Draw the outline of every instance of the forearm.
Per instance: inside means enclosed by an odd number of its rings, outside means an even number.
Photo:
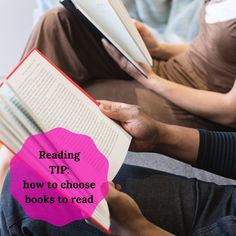
[[[156,144],[156,148],[154,151],[171,157],[178,160],[194,165],[196,164],[198,156],[199,144],[200,140],[199,139],[199,131],[195,129],[187,128],[184,127],[165,124],[158,122],[156,122],[156,126],[158,134],[158,139]]]
[[[236,144],[236,132],[216,132],[201,130],[192,129],[183,127],[164,124],[157,122],[156,125],[158,136],[159,137],[156,143],[156,152],[164,154],[173,158],[190,164],[197,167],[222,176],[234,179],[236,179],[236,175],[235,171],[236,167],[236,160],[235,162],[236,150],[235,146]]]
[[[196,115],[221,124],[226,126],[235,127],[236,120],[234,117],[236,113],[234,110],[232,100],[233,100],[229,93],[225,94],[220,93],[201,90],[190,88],[155,76],[153,78],[149,88],[161,96],[165,98],[176,105],[189,112]]]
[[[177,56],[177,55],[182,53],[186,51],[189,45],[188,43],[184,44],[166,44],[162,43],[164,44],[159,44],[157,48],[152,53],[152,57],[157,59],[166,60],[170,59],[172,57]]]

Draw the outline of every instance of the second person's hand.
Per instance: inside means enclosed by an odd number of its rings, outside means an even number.
[[[159,78],[154,72],[151,66],[147,65],[148,64],[139,63],[139,65],[142,69],[147,77],[146,77],[131,63],[112,45],[105,39],[102,39],[102,42],[104,47],[107,52],[112,58],[120,67],[120,68],[133,78],[143,85],[145,87],[149,89],[151,89],[153,85],[157,79]]]
[[[158,42],[153,34],[144,24],[139,21],[135,20],[133,20],[134,23],[144,42],[149,52],[153,58],[154,58],[158,57],[158,53],[160,46],[159,42]]]

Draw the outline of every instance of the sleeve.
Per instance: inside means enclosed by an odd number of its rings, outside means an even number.
[[[214,132],[203,130],[199,130],[200,134],[200,143],[198,157],[196,165],[197,168],[203,169],[216,174],[232,179],[236,179],[236,132]]]

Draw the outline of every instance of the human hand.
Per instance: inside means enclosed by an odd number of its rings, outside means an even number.
[[[140,63],[138,63],[140,67],[141,67],[148,79],[131,63],[112,45],[105,39],[102,39],[102,42],[105,49],[108,53],[113,59],[120,67],[120,68],[147,88],[151,89],[153,81],[156,80],[157,76],[152,69],[152,67],[146,64]]]
[[[130,105],[126,104],[107,101],[100,101],[101,105],[100,104],[100,109],[105,115],[114,120],[119,122],[121,125],[133,138],[130,148],[131,151],[144,152],[154,152],[157,148],[159,140],[160,133],[159,132],[159,123],[152,119],[142,112],[138,106]]]
[[[111,217],[111,225],[110,229],[113,236],[173,236],[173,235],[153,224],[146,219],[143,215],[139,207],[135,201],[131,197],[125,193],[119,191],[119,187],[117,190],[117,186],[110,182],[109,189],[109,194],[106,198],[109,206]]]
[[[135,232],[140,225],[140,222],[144,221],[145,219],[142,214],[141,211],[136,203],[131,197],[124,193],[119,191],[113,183],[110,183],[109,188],[109,194],[106,198],[107,201],[109,206],[111,217],[111,228],[110,228],[112,235],[116,236],[114,235],[121,236],[119,235],[126,236],[137,235]]]
[[[155,37],[152,33],[144,24],[139,21],[135,20],[133,20],[134,23],[144,42],[148,50],[152,57],[156,57],[156,56],[158,49],[160,46],[159,42],[157,41]]]

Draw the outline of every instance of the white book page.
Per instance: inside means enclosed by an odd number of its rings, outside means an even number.
[[[0,127],[1,131],[0,134],[0,138],[1,142],[5,145],[11,150],[14,152],[16,152],[21,148],[22,144],[19,140],[17,140],[15,136],[5,125],[4,120],[3,122],[1,116],[0,119]]]
[[[55,128],[61,127],[80,134],[84,134],[90,136],[94,141],[99,150],[107,157],[109,164],[109,172],[108,177],[110,182],[114,178],[124,161],[131,141],[131,136],[127,133],[117,124],[102,114],[97,105],[72,83],[35,50],[34,50],[24,62],[11,76],[8,81],[9,86],[14,90],[24,103],[31,111],[30,113],[34,115],[33,119],[40,121],[45,132]],[[93,217],[101,224],[109,229],[110,220],[108,208],[104,200],[94,213]]]
[[[108,0],[95,0],[91,1],[85,0],[71,0],[75,5],[94,25],[119,49],[133,64],[138,65],[134,62],[140,62],[151,65],[152,61],[149,60],[148,52],[149,51],[145,50],[146,47],[143,43],[144,49],[141,49],[141,45],[138,45],[138,41],[132,37],[126,27],[123,23],[125,22],[130,30],[131,27],[135,28],[130,18],[128,22],[127,19],[123,19],[124,22],[122,22],[120,18],[122,15],[118,16],[116,12],[111,5]]]
[[[3,86],[0,91],[0,123],[1,127],[0,132],[0,141],[7,145],[13,152],[17,153],[28,136],[27,132],[21,126],[19,121],[15,115],[9,104],[10,103],[7,97],[3,95],[3,91],[5,91]]]
[[[8,85],[8,81],[4,81],[4,82],[0,90],[0,122],[5,128],[5,132],[7,129],[10,136],[10,132],[14,137],[15,141],[16,141],[20,144],[17,149],[10,147],[12,140],[11,141],[7,139],[8,135],[4,135],[2,140],[0,139],[3,142],[11,148],[11,150],[17,153],[27,138],[31,135],[40,132],[36,125],[29,115],[25,109],[24,104],[20,101],[15,93],[11,89]],[[4,131],[3,129],[0,129],[0,133],[3,133]]]
[[[15,72],[8,81],[9,84],[24,102],[31,110],[35,117],[43,124],[45,131],[48,131],[54,128],[62,127],[74,132],[81,134],[89,135],[94,141],[99,150],[107,157],[110,165],[109,174],[109,180],[113,179],[122,165],[128,150],[131,140],[130,135],[123,130],[120,126],[101,113],[97,105],[81,91],[69,81],[64,76],[36,51],[33,51],[29,57],[24,62]]]
[[[153,65],[152,57],[151,56],[142,38],[132,21],[127,10],[121,0],[109,0],[110,5],[111,5],[116,12],[124,26],[126,27],[126,29],[129,33],[143,54],[146,58],[150,65]]]

